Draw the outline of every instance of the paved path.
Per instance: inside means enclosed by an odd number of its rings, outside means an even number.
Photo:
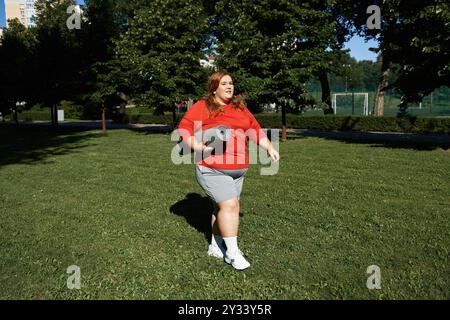
[[[408,133],[386,132],[368,132],[346,131],[320,131],[304,129],[287,129],[288,138],[314,137],[318,137],[341,140],[349,140],[373,142],[397,142],[433,144],[437,144],[450,145],[450,134],[420,134]],[[108,119],[107,124],[107,129],[132,129],[152,132],[169,133],[172,131],[171,126],[162,124],[117,124]],[[101,129],[102,125],[101,120],[87,121],[68,121],[60,122],[58,126],[65,128],[74,128]],[[50,122],[31,122],[21,121],[19,125],[42,126],[50,126]],[[12,124],[12,122],[4,122]]]
[[[121,124],[115,123],[111,120],[107,120],[106,125],[107,129],[131,129],[147,131],[162,132],[171,132],[171,127],[167,125],[159,124]],[[102,120],[81,120],[79,121],[67,121],[59,122],[57,126],[64,128],[74,128],[97,129],[102,130]],[[50,127],[51,123],[47,121],[19,121],[20,125],[31,126],[46,126]],[[9,120],[7,123],[12,124],[16,124]]]

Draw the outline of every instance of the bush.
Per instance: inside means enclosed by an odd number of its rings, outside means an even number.
[[[431,118],[405,117],[401,118],[397,117],[383,117],[361,116],[319,116],[307,117],[291,115],[287,115],[286,119],[288,128],[295,128],[316,130],[323,131],[331,131],[335,130],[342,131],[369,131],[394,132],[431,133],[450,134],[450,118]],[[269,128],[281,128],[281,115],[256,114],[255,116],[262,127]]]
[[[49,111],[48,113],[42,112],[23,112],[18,115],[19,120],[30,121],[51,121],[51,116]],[[11,115],[11,119],[13,118]]]
[[[450,134],[450,118],[403,117],[403,118],[396,117],[352,116],[302,116],[287,114],[287,128],[293,128],[306,129],[322,131],[368,131],[391,132],[428,133]],[[123,123],[147,123],[173,125],[172,120],[172,116],[167,114],[163,115],[143,114],[127,114],[123,116]],[[255,117],[263,128],[281,128],[281,114],[255,114]],[[178,122],[183,115],[178,115]]]
[[[116,122],[123,123],[135,123],[156,124],[160,124],[173,125],[172,115],[168,115],[166,114],[162,115],[146,114],[120,114],[116,113],[113,120]]]
[[[83,106],[77,105],[72,101],[62,100],[58,106],[58,109],[60,109],[64,110],[64,118],[67,119],[81,119],[83,115]]]

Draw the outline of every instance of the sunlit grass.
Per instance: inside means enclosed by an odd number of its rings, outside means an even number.
[[[282,144],[280,170],[275,176],[259,176],[259,165],[252,166],[247,174],[241,199],[241,223],[239,243],[252,265],[250,269],[239,273],[221,260],[206,256],[209,203],[195,179],[193,165],[173,165],[169,155],[174,144],[167,135],[121,130],[109,131],[105,138],[98,131],[49,133],[43,128],[18,128],[0,125],[0,299],[316,299],[449,299],[450,197],[450,152],[444,149],[424,150],[369,144],[354,144],[316,138],[290,140]],[[366,268],[374,264],[381,268],[381,290],[368,290]],[[81,290],[68,290],[66,268],[75,264],[81,269]]]

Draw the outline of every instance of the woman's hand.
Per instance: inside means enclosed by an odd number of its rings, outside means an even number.
[[[280,157],[278,151],[273,148],[269,148],[269,150],[267,151],[273,161],[275,162],[279,161]]]
[[[278,151],[274,149],[272,143],[267,139],[269,138],[265,137],[260,140],[259,145],[265,149],[270,156],[273,161],[275,162],[279,161],[280,157]]]
[[[186,139],[186,144],[191,147],[191,149],[197,152],[201,152],[206,153],[210,152],[215,148],[210,147],[205,145],[205,142],[203,143],[196,141],[194,136],[192,136]]]
[[[208,153],[212,151],[213,149],[214,151],[214,148],[209,146],[207,146],[204,144],[202,148],[202,152],[204,153]]]

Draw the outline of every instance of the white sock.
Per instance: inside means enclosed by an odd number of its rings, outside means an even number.
[[[223,237],[220,235],[214,234],[213,232],[211,239],[211,244],[212,246],[223,247]]]
[[[237,236],[233,237],[223,237],[224,242],[225,240],[225,244],[227,247],[227,252],[231,254],[237,253],[239,251],[237,243]]]

